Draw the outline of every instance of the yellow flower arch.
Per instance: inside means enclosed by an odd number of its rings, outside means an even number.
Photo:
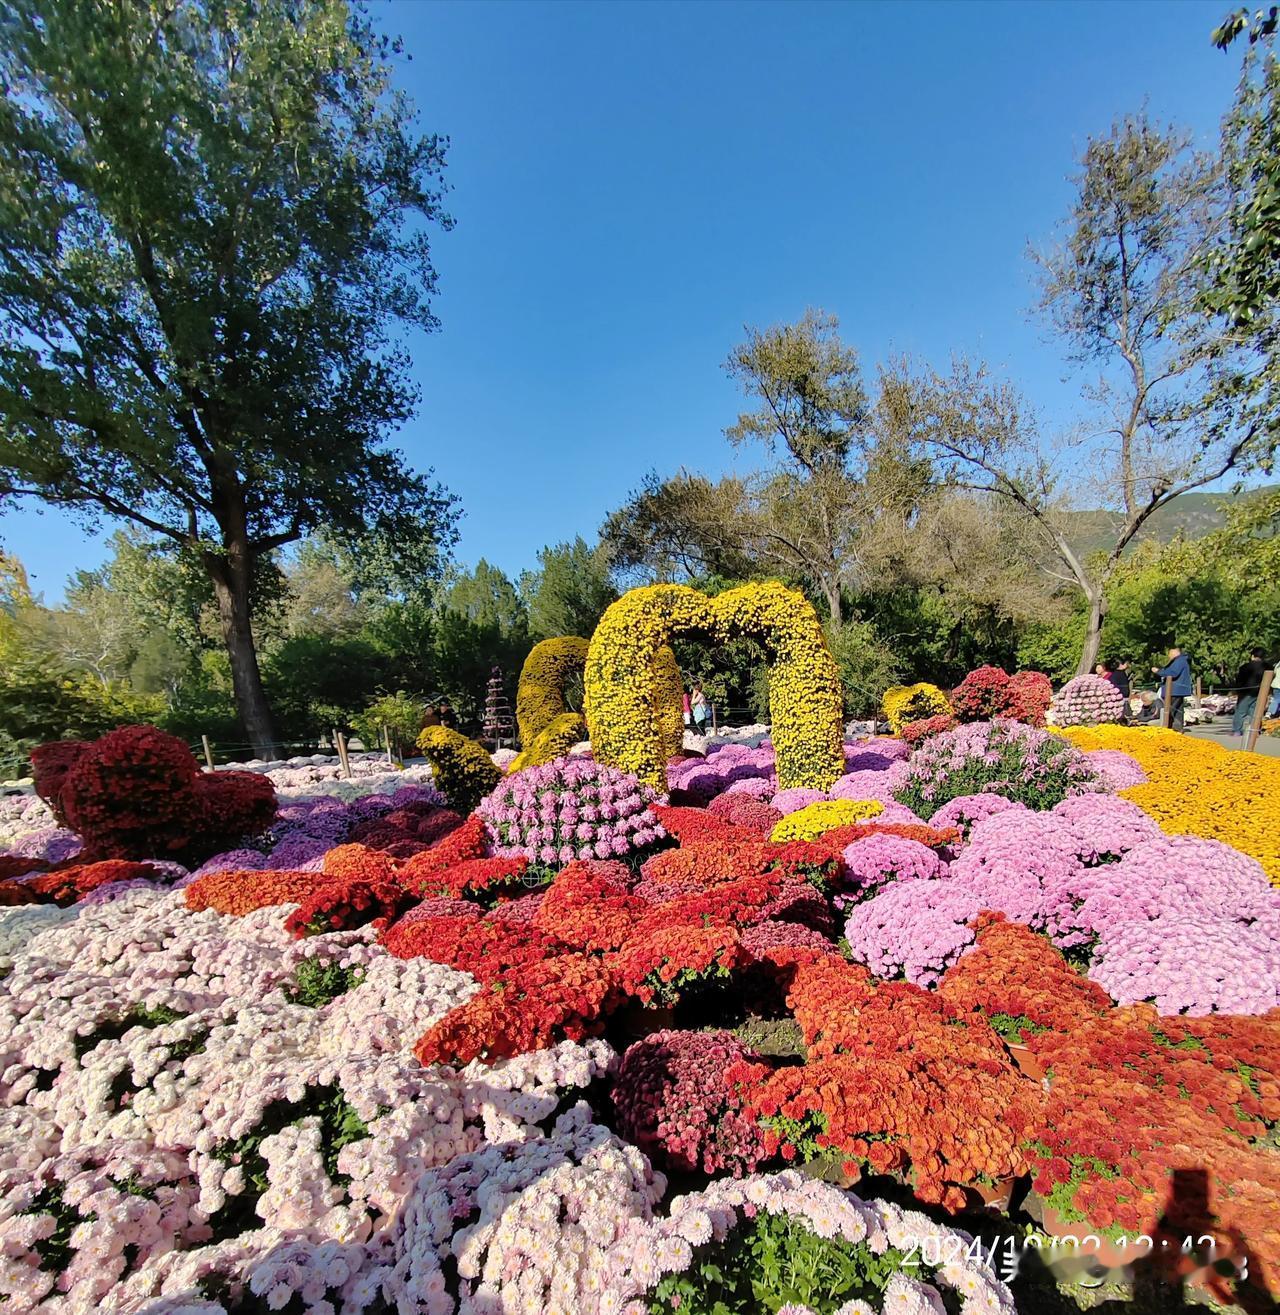
[[[584,670],[589,646],[588,640],[577,636],[562,636],[541,641],[533,647],[525,659],[519,678],[516,703],[516,719],[522,748],[527,754],[538,737],[553,721],[566,713],[565,698],[566,684],[572,676]]]
[[[775,581],[745,585],[713,597],[683,585],[657,585],[631,590],[607,609],[590,642],[585,671],[586,713],[595,759],[632,773],[659,790],[665,790],[665,765],[676,742],[673,732],[680,714],[678,673],[666,664],[670,641],[681,634],[700,634],[719,644],[740,636],[755,639],[766,649],[770,670],[770,711],[780,787],[828,788],[843,772],[841,689],[836,664],[828,649],[816,613],[803,595]]]

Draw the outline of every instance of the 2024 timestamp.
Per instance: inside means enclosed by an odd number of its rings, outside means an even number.
[[[1143,1235],[1123,1235],[1105,1240],[1093,1233],[1067,1234],[1056,1236],[1033,1234],[1021,1239],[1008,1234],[988,1241],[977,1235],[967,1243],[956,1235],[906,1240],[904,1266],[926,1265],[933,1269],[952,1263],[982,1263],[999,1273],[1007,1283],[1016,1277],[1024,1256],[1033,1251],[1051,1267],[1055,1260],[1107,1258],[1106,1268],[1115,1268],[1152,1260],[1173,1262],[1180,1256],[1194,1257],[1200,1265],[1213,1266],[1224,1260],[1230,1264],[1233,1277],[1242,1281],[1248,1277],[1248,1255],[1241,1254],[1223,1255],[1214,1235],[1185,1236],[1181,1239]]]

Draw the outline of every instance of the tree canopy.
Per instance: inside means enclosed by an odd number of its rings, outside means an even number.
[[[390,86],[392,49],[345,0],[141,0],[127,4],[16,0],[0,16],[0,304],[0,498],[35,497],[85,514],[122,518],[184,547],[210,576],[244,727],[260,748],[271,740],[270,716],[259,678],[249,599],[255,560],[320,528],[378,538],[426,566],[451,539],[452,499],[428,477],[412,472],[385,440],[413,415],[416,398],[394,328],[434,329],[429,227],[451,224],[442,204],[445,140],[415,131],[411,105]]]

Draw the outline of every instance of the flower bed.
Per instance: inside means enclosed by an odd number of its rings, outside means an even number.
[[[880,741],[844,748],[845,790],[778,792],[769,749],[728,746],[669,770],[682,792],[674,807],[623,774],[580,759],[509,776],[465,818],[420,786],[361,799],[288,799],[258,833],[188,872],[161,857],[96,863],[51,856],[80,842],[24,804],[33,855],[11,853],[0,882],[0,1286],[7,1304],[49,1315],[96,1309],[198,1315],[266,1308],[302,1315],[555,1309],[590,1315],[728,1310],[1014,1312],[1011,1292],[941,1219],[1030,1185],[1045,1214],[1112,1236],[1164,1224],[1247,1248],[1254,1299],[1280,1282],[1280,1166],[1274,1149],[1280,1120],[1280,897],[1255,859],[1210,837],[1171,834],[1134,793],[1163,787],[1184,762],[1159,734],[1137,746],[1119,728],[1072,732],[1081,749],[1131,755],[1098,761],[1031,726],[1000,722],[961,725],[907,752]],[[846,1184],[872,1177],[931,1210],[928,1218],[786,1169],[799,1164]],[[1205,1174],[1214,1212],[1196,1219],[1169,1195],[1190,1160]],[[954,1247],[954,1261],[932,1264],[925,1240]],[[858,798],[897,801],[869,820]],[[1137,762],[1149,780],[1113,794]]]

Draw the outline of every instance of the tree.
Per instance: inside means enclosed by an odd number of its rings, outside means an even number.
[[[740,510],[742,536],[754,554],[810,581],[826,602],[829,618],[839,626],[843,613],[841,591],[857,526],[858,483],[851,477],[850,462],[865,441],[871,416],[856,352],[839,339],[837,317],[810,308],[797,323],[749,331],[746,341],[732,351],[724,369],[760,407],[743,413],[724,432],[734,447],[753,441],[761,443],[769,455],[781,458],[777,469],[756,484],[754,504]]]
[[[601,616],[618,595],[610,577],[608,551],[601,546],[589,547],[580,535],[573,541],[543,548],[538,554],[539,570],[522,576],[521,589],[527,602],[531,637],[534,641],[566,635],[577,635],[590,638]]]
[[[200,562],[211,583],[244,729],[257,752],[269,755],[273,732],[252,630],[251,591],[255,563],[322,525],[356,537],[372,526],[383,541],[407,552],[450,540],[454,504],[439,486],[409,470],[384,437],[413,413],[415,394],[391,334],[396,325],[434,328],[430,299],[435,287],[426,225],[451,223],[440,207],[445,142],[415,133],[410,105],[390,88],[389,45],[342,0],[135,0],[127,4],[16,0],[0,14],[0,71],[7,89],[0,122],[0,499],[31,496],[84,514],[125,519],[179,545]]]
[[[932,371],[898,387],[918,443],[956,485],[994,494],[1015,504],[1038,525],[1065,575],[1085,596],[1089,615],[1077,670],[1093,670],[1105,618],[1107,585],[1122,556],[1155,511],[1182,494],[1265,466],[1276,444],[1259,420],[1204,405],[1217,367],[1200,330],[1199,289],[1204,250],[1214,231],[1217,181],[1213,163],[1191,151],[1184,136],[1138,117],[1116,124],[1108,136],[1090,141],[1083,155],[1076,197],[1062,243],[1038,258],[1042,279],[1041,307],[1075,363],[1099,371],[1088,392],[1100,415],[1100,429],[1057,448],[1043,442],[1016,391],[992,381],[984,370],[959,361],[946,378]],[[1086,561],[1071,541],[1067,487],[1088,490],[1093,502],[1111,512],[1108,546],[1095,562]]]
[[[1216,402],[1229,408],[1239,408],[1270,432],[1272,444],[1280,434],[1280,264],[1280,63],[1274,47],[1280,11],[1274,6],[1250,16],[1247,10],[1236,11],[1211,37],[1222,51],[1247,32],[1248,38],[1237,95],[1222,127],[1222,155],[1228,198],[1226,220],[1205,262],[1208,280],[1201,302],[1213,318],[1219,354],[1231,356],[1217,381]]]
[[[444,607],[482,626],[496,626],[504,636],[525,635],[528,628],[527,608],[516,587],[502,571],[481,558],[472,571],[456,573],[444,594]]]

